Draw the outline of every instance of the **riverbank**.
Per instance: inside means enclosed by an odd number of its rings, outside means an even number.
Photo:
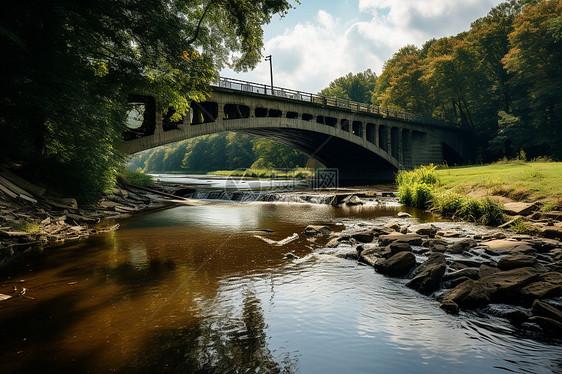
[[[93,207],[79,207],[75,199],[57,197],[45,189],[32,184],[3,168],[0,172],[0,265],[8,262],[19,254],[42,250],[46,247],[55,247],[85,239],[91,236],[119,229],[118,220],[140,212],[161,209],[170,205],[196,203],[172,194],[175,190],[181,192],[181,188],[171,188],[160,185],[155,185],[149,188],[124,184],[118,184],[111,193],[105,196]]]

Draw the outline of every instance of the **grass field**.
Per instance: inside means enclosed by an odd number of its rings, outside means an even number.
[[[519,201],[561,202],[562,198],[562,162],[537,162],[507,161],[487,165],[446,168],[438,169],[436,173],[440,180],[441,186],[459,193],[470,194],[477,196],[502,196]]]

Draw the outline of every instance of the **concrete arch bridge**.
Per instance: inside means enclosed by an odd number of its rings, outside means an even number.
[[[346,184],[369,183],[391,181],[398,169],[409,169],[421,164],[436,163],[461,163],[471,156],[468,131],[440,121],[386,108],[292,90],[220,77],[218,84],[212,87],[212,92],[205,102],[191,102],[190,114],[178,122],[170,121],[170,113],[164,117],[155,98],[148,96],[131,96],[131,102],[138,107],[142,105],[137,118],[129,118],[129,130],[124,133],[125,142],[121,147],[121,151],[130,154],[181,140],[224,131],[243,132],[269,138],[289,145],[313,157],[328,167],[339,169],[340,182]]]

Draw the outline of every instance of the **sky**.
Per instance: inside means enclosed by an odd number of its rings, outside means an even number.
[[[264,27],[264,56],[272,54],[274,85],[309,92],[317,92],[328,86],[331,81],[350,72],[355,74],[369,68],[380,76],[384,62],[403,46],[413,44],[420,47],[429,39],[455,35],[463,31],[468,31],[473,21],[487,14],[489,10],[504,1],[500,0],[302,0],[284,18],[274,14],[270,23]],[[253,71],[237,73],[229,69],[221,70],[221,76],[268,84],[270,80],[269,63],[264,60]]]

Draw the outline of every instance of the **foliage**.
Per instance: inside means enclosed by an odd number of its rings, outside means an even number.
[[[11,225],[12,230],[21,232],[25,232],[31,234],[39,233],[40,229],[38,223],[23,219],[21,219]]]
[[[479,162],[491,162],[503,157],[514,158],[523,150],[530,159],[541,156],[552,156],[556,159],[562,159],[562,70],[559,65],[562,60],[562,6],[559,0],[509,0],[496,6],[485,16],[473,22],[470,29],[455,36],[429,40],[420,48],[413,45],[406,45],[385,62],[381,75],[377,78],[371,99],[374,104],[408,111],[445,120],[457,126],[469,128],[474,136],[475,150],[474,159]],[[344,97],[350,91],[342,85],[331,84],[325,90]],[[345,81],[350,78],[350,74],[333,82]]]
[[[552,202],[550,202],[542,206],[541,210],[544,212],[550,212],[556,209],[556,204]]]
[[[234,170],[251,168],[255,169],[284,168],[291,168],[304,167],[307,163],[308,157],[288,146],[263,138],[246,134],[222,132],[216,134],[199,137],[182,141],[143,152],[133,156],[129,161],[127,167],[131,170],[139,169],[144,172],[172,172],[176,171],[205,172],[220,170]]]
[[[376,74],[369,69],[365,71],[354,75],[350,73],[331,82],[328,87],[319,92],[320,95],[350,100],[363,103],[369,103],[377,80]]]
[[[209,84],[222,67],[229,66],[236,70],[247,70],[260,61],[263,44],[263,24],[268,23],[274,13],[284,14],[291,6],[286,0],[151,0],[121,1],[105,0],[78,2],[72,0],[48,1],[23,0],[6,4],[0,14],[0,41],[2,45],[0,64],[0,161],[21,162],[28,172],[63,193],[76,195],[81,201],[92,199],[112,186],[116,171],[124,159],[115,150],[126,119],[128,94],[138,93],[158,96],[163,108],[173,107],[176,117],[185,114],[191,100],[201,100],[207,92]]]
[[[401,171],[397,176],[396,181],[399,191],[399,202],[407,206],[411,206],[423,209],[428,209],[435,213],[439,214],[446,217],[457,218],[469,221],[494,226],[503,223],[503,210],[501,206],[487,198],[480,200],[470,198],[439,186],[440,182],[434,165],[426,165],[410,171]]]
[[[153,185],[154,181],[152,177],[141,172],[137,171],[131,171],[127,169],[122,169],[119,173],[117,177],[118,182],[122,184],[135,186],[140,187],[149,187]]]
[[[533,229],[530,225],[521,218],[517,218],[510,226],[510,229],[514,231],[515,233],[520,234],[532,234],[534,230]]]

